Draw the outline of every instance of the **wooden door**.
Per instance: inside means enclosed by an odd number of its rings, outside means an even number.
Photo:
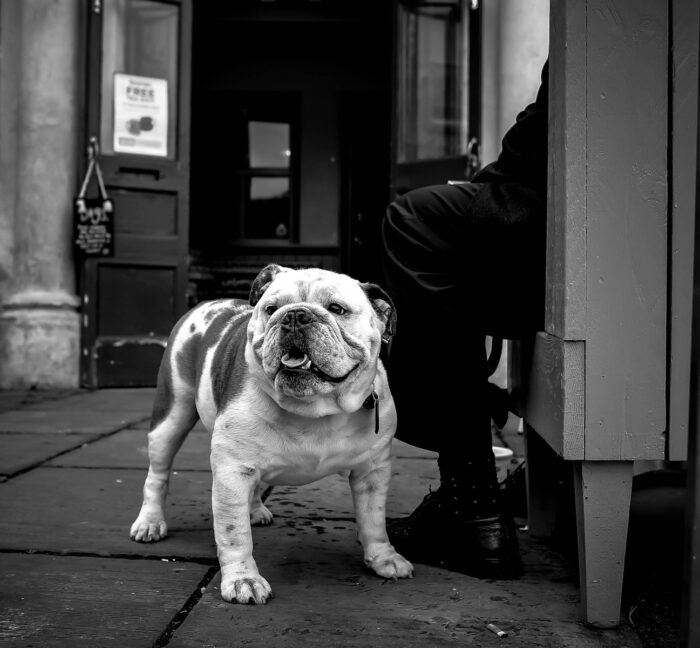
[[[395,46],[394,90],[395,116],[393,189],[399,194],[416,187],[444,183],[450,180],[465,181],[479,168],[480,92],[481,11],[479,0],[396,0],[394,22]]]
[[[171,327],[185,309],[188,242],[189,138],[191,0],[107,0],[89,3],[88,40],[87,137],[97,137],[100,145],[100,160],[107,190],[115,208],[114,257],[86,261],[80,269],[83,317],[82,326],[81,382],[88,387],[138,386],[155,385],[157,370]]]

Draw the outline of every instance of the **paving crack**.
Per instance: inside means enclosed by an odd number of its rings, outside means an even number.
[[[100,434],[91,439],[83,441],[77,444],[38,461],[32,464],[12,473],[0,475],[0,482],[6,482],[39,467],[52,460],[96,442],[102,440],[149,419],[148,415],[143,418],[127,422],[120,426],[105,433]]]
[[[195,589],[188,598],[185,603],[158,637],[151,646],[154,648],[161,648],[167,645],[175,632],[180,627],[194,607],[195,607],[202,597],[205,589],[212,580],[219,570],[218,563],[217,566],[213,566],[208,570]]]
[[[108,553],[106,552],[93,552],[69,550],[64,551],[58,550],[44,550],[24,549],[2,548],[0,554],[11,554],[40,555],[62,557],[72,557],[101,558],[129,560],[145,560],[167,562],[186,562],[211,566],[219,564],[216,557],[197,556],[167,555],[149,554]]]

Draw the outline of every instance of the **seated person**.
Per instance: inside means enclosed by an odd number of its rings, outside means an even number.
[[[438,185],[417,189],[400,196],[388,208],[382,227],[385,282],[395,300],[399,318],[388,358],[388,376],[398,412],[397,438],[416,446],[439,452],[440,484],[409,517],[388,522],[389,540],[405,558],[485,578],[513,578],[522,571],[514,523],[501,511],[491,435],[491,417],[485,335],[516,339],[540,329],[544,311],[547,167],[548,69],[546,62],[535,102],[524,109],[505,136],[498,159],[475,174],[468,183]]]

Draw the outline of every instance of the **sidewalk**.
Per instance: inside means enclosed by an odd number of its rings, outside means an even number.
[[[619,647],[640,648],[642,642],[627,624],[614,631],[594,631],[580,624],[575,569],[547,545],[520,533],[526,574],[517,581],[485,581],[417,564],[414,580],[386,582],[365,570],[355,537],[350,494],[346,482],[337,476],[303,487],[275,488],[266,503],[275,515],[274,525],[254,528],[255,556],[262,574],[270,581],[276,597],[265,606],[236,606],[222,602],[218,590],[219,580],[211,517],[208,435],[198,424],[177,456],[169,500],[169,538],[157,544],[137,544],[128,539],[129,526],[138,512],[147,463],[146,434],[153,389],[48,394],[0,394],[0,554],[0,646],[78,646],[265,647],[449,647],[476,646],[567,648]],[[438,481],[434,455],[397,442],[388,512],[391,518],[409,513]],[[510,634],[501,639],[486,628],[492,622]],[[517,455],[522,453],[516,433],[511,436]]]

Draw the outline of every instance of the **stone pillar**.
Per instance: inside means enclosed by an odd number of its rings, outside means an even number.
[[[483,42],[482,134],[482,162],[486,164],[495,160],[500,151],[502,137],[513,124],[519,111],[534,100],[539,85],[541,69],[548,53],[549,29],[549,0],[499,0],[499,2],[482,2],[483,20],[482,30]]]
[[[548,54],[549,32],[549,0],[505,0],[500,3],[500,118],[500,131],[502,135],[512,126],[518,113],[528,104],[534,101],[540,81],[541,70]]]
[[[69,388],[78,386],[80,329],[71,246],[72,200],[75,191],[78,148],[79,66],[79,13],[84,4],[73,0],[22,0],[20,4],[19,101],[17,119],[17,143],[14,230],[14,253],[13,272],[8,293],[0,311],[0,388]]]

